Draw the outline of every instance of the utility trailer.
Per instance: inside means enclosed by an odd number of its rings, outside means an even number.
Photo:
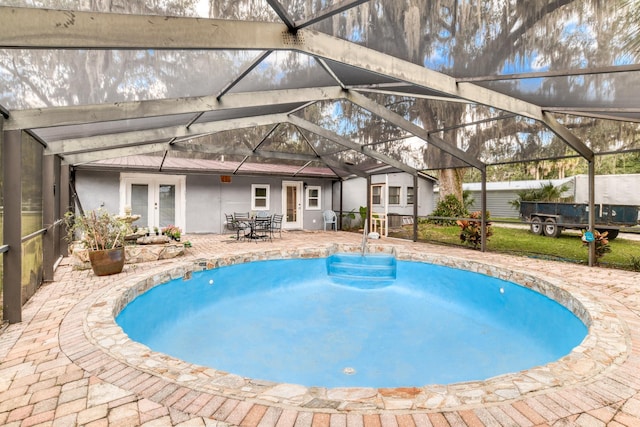
[[[588,228],[589,212],[589,204],[552,202],[522,201],[520,205],[520,219],[529,223],[531,232],[537,235],[543,235],[551,237],[558,237],[564,229],[584,229]],[[595,227],[599,232],[608,231],[609,240],[616,239],[621,226],[633,226],[639,223],[640,217],[639,207],[628,205],[596,204],[595,209]]]

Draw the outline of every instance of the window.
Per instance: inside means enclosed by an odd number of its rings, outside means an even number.
[[[399,205],[400,203],[400,196],[401,190],[400,192],[400,187],[391,186],[390,188],[389,186],[389,204],[392,205]]]
[[[406,201],[407,205],[413,205],[414,203],[414,187],[407,187],[407,199]]]
[[[380,205],[381,203],[382,187],[380,186],[372,186],[372,204],[375,205]]]
[[[267,184],[252,184],[251,189],[252,193],[251,200],[251,210],[269,210],[269,200],[270,186]]]
[[[321,186],[308,186],[306,189],[306,210],[321,210]]]

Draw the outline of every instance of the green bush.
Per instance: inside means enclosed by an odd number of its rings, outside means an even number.
[[[471,246],[476,250],[482,243],[481,211],[477,211],[470,214],[470,218],[474,218],[471,220],[459,220],[456,222],[461,228],[460,238],[461,242]],[[490,216],[489,211],[486,214],[485,231],[487,242],[493,233],[490,221],[488,221]]]
[[[435,210],[430,215],[434,217],[451,217],[455,218],[468,216],[468,212],[463,203],[453,194],[449,194],[444,199],[439,201]],[[429,219],[429,222],[433,224],[444,225],[452,225],[456,224],[456,220],[434,219]]]
[[[601,233],[597,230],[593,230],[593,235],[595,243],[595,252],[596,262],[605,255],[605,253],[611,252],[611,247],[609,246],[608,233],[607,231]],[[589,247],[589,243],[585,237],[586,230],[582,230],[582,242],[583,246]]]
[[[520,202],[525,201],[538,201],[557,202],[565,200],[560,196],[570,188],[566,184],[558,187],[555,186],[550,182],[537,189],[532,189],[522,190],[518,192],[518,198],[509,202],[515,209],[520,209]]]

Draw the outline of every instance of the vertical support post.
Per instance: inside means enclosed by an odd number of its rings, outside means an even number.
[[[486,194],[486,166],[484,166],[480,169],[481,175],[481,230],[481,252],[485,252],[486,250],[487,237],[486,234],[486,227],[487,221],[486,214],[487,210],[486,203],[487,205]]]
[[[71,209],[70,184],[70,166],[66,163],[61,163],[60,168],[59,200],[59,218],[64,218],[65,213]],[[68,256],[68,242],[65,241],[66,229],[63,228],[60,237],[61,248],[59,253],[63,256]]]
[[[338,221],[339,227],[338,229],[340,230],[344,229],[342,227],[343,216],[344,218],[343,211],[343,180],[341,179],[337,182],[339,182],[339,209],[340,213]]]
[[[55,165],[54,162],[54,156],[50,155],[45,155],[43,159],[43,224],[46,230],[43,236],[43,281],[53,281],[54,267],[56,254],[55,245],[57,238],[57,228],[55,224],[56,218],[56,194],[54,172]]]
[[[3,269],[4,273],[3,284],[3,317],[11,323],[21,323],[22,305],[22,285],[21,280],[22,264],[21,219],[21,200],[22,196],[21,179],[21,137],[22,131],[17,130],[3,132],[3,163],[2,167],[4,183],[4,209],[3,240],[4,244],[9,246],[9,250],[3,255]]]
[[[595,159],[593,159],[588,161],[588,194],[589,192],[588,201],[589,210],[588,221],[588,228],[591,232],[595,231],[595,165]],[[588,266],[594,266],[596,259],[595,249],[596,241],[589,242],[588,251]]]
[[[366,179],[367,185],[367,196],[366,217],[368,217],[368,221],[365,221],[365,224],[363,224],[365,234],[368,234],[369,232],[371,220],[371,213],[372,203],[371,199],[372,195],[371,188],[371,177],[369,174]]]
[[[414,186],[414,191],[413,198],[414,196],[413,205],[413,241],[417,243],[418,237],[418,197],[419,191],[418,187],[419,183],[419,178],[416,173],[413,178],[414,183],[413,188]]]

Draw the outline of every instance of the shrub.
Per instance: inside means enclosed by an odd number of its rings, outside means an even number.
[[[630,259],[629,262],[632,270],[635,271],[640,271],[640,257],[637,257],[633,255],[630,255]]]
[[[449,194],[444,199],[439,201],[435,210],[430,215],[434,217],[464,217],[468,216],[468,212],[461,201],[453,194]],[[434,224],[445,225],[454,225],[456,220],[436,219],[430,219],[429,222]]]
[[[596,262],[607,253],[612,251],[609,245],[608,235],[608,231],[606,231],[601,233],[597,230],[593,230],[593,237],[595,244],[595,252]],[[586,237],[586,230],[582,230],[582,242],[583,246],[589,247],[589,241]]]
[[[558,187],[555,186],[550,182],[537,189],[532,189],[522,190],[518,192],[518,198],[509,202],[515,209],[520,209],[520,202],[525,201],[539,201],[558,202],[563,200],[562,194],[570,188],[565,184]]]
[[[469,216],[472,220],[457,220],[456,223],[461,227],[460,240],[464,243],[469,245],[476,249],[481,245],[482,239],[481,214],[480,210],[472,213]],[[487,220],[485,224],[486,235],[487,241],[492,234],[492,230],[491,223],[488,221],[490,216],[489,212],[487,212],[486,217]]]
[[[65,213],[65,223],[67,227],[67,239],[70,243],[79,238],[88,250],[100,250],[111,249],[122,246],[127,232],[127,224],[114,215],[103,209],[97,209],[86,213],[83,215],[76,215],[72,212]]]

